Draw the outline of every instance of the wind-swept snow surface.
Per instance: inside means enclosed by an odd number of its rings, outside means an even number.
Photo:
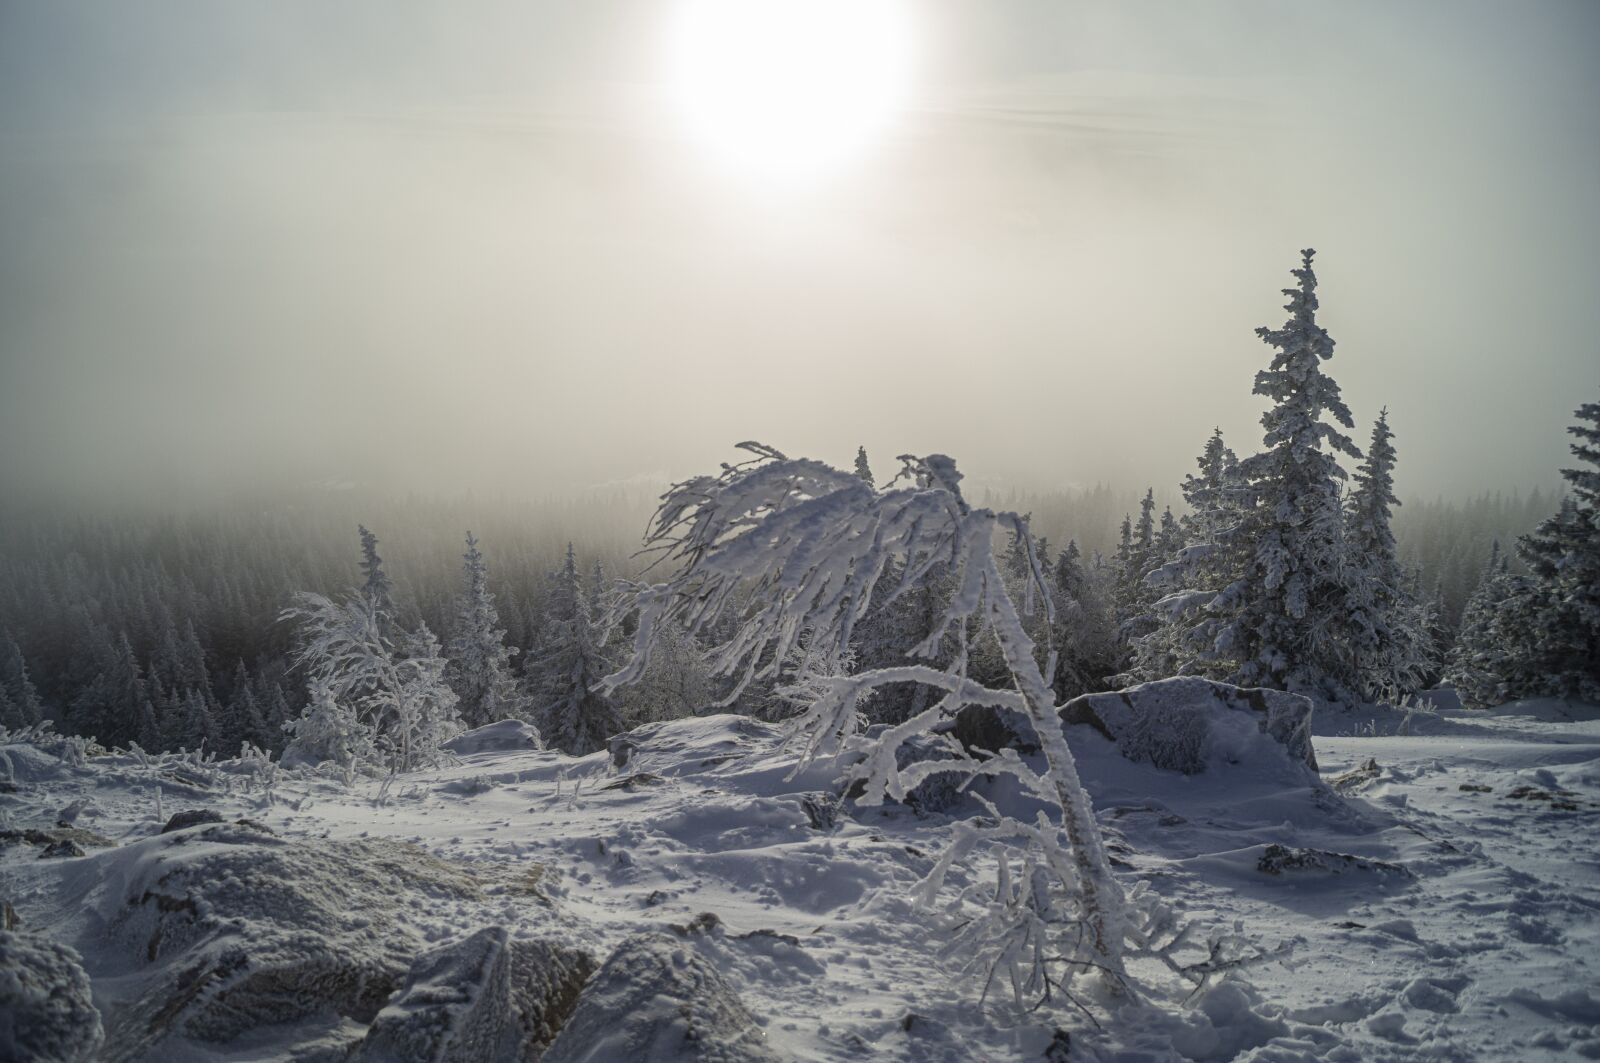
[[[954,978],[926,915],[908,900],[957,825],[984,813],[973,797],[923,816],[902,805],[858,809],[836,793],[837,766],[819,762],[794,778],[777,729],[742,717],[718,716],[650,725],[585,758],[486,744],[454,765],[378,783],[282,772],[269,792],[237,766],[106,756],[83,761],[29,745],[0,746],[7,842],[0,851],[0,898],[13,905],[26,939],[6,954],[76,951],[117,1058],[281,1060],[357,1050],[373,1024],[423,1013],[418,1029],[468,1030],[480,1012],[507,1030],[528,1019],[481,1010],[487,997],[432,978],[442,961],[511,978],[494,949],[589,957],[602,973],[573,1001],[550,979],[545,1023],[584,1018],[566,1037],[573,1051],[611,1036],[663,1059],[694,1058],[682,1031],[701,1021],[719,1046],[809,1061],[1074,1059],[1465,1060],[1600,1058],[1600,859],[1593,826],[1600,808],[1600,711],[1545,702],[1483,712],[1318,718],[1315,771],[1274,744],[1251,743],[1249,758],[1218,754],[1196,775],[1128,761],[1091,725],[1065,729],[1125,890],[1146,890],[1206,931],[1242,928],[1262,948],[1293,947],[1283,960],[1214,978],[1184,1006],[1095,1008],[1093,1021],[1066,1004],[1019,1016],[1003,1010],[1010,994]],[[343,992],[309,1002],[260,972],[289,969],[296,934],[326,943],[319,976]],[[711,988],[692,1014],[631,1012],[604,1026],[605,1004],[653,991],[644,985]],[[1008,779],[973,785],[1010,816],[1033,806]],[[981,861],[952,869],[940,901],[996,868]],[[173,814],[198,807],[223,819],[159,834]],[[6,970],[0,984],[38,1000],[38,984]],[[70,835],[87,855],[43,858],[48,847]],[[61,1044],[93,1044],[92,1015],[71,1006],[85,1028]],[[192,970],[220,972],[200,986],[182,980]]]

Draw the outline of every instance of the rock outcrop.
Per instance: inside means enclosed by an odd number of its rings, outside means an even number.
[[[577,1003],[579,992],[595,967],[588,954],[549,942],[511,940],[504,927],[494,926],[424,954],[413,963],[402,988],[380,1012],[354,1055],[355,1063],[520,1063],[536,1061]]]
[[[442,748],[459,756],[465,756],[482,753],[534,750],[543,748],[538,730],[530,724],[519,720],[508,719],[494,722],[478,728],[464,732],[443,743]]]
[[[1064,724],[1090,726],[1115,743],[1126,758],[1187,774],[1198,774],[1217,762],[1237,761],[1252,735],[1264,735],[1281,745],[1291,759],[1315,771],[1317,766],[1310,730],[1313,703],[1303,696],[1262,688],[1242,688],[1197,677],[1179,677],[1129,687],[1120,691],[1083,695],[1066,703],[1059,712]]]
[[[159,833],[166,834],[200,825],[212,823],[219,823],[223,821],[223,817],[213,810],[201,808],[181,811],[170,817]]]
[[[469,875],[408,844],[383,841],[295,841],[245,821],[192,828],[131,843],[114,854],[124,870],[126,896],[110,920],[110,934],[139,961],[164,970],[140,1000],[110,1017],[110,1060],[144,1059],[153,1045],[173,1031],[201,1041],[224,1042],[248,1030],[329,1011],[365,1024],[377,1015],[425,944],[419,932],[401,920],[407,909],[477,898],[480,889]]]
[[[687,942],[665,934],[647,933],[628,938],[617,948],[581,994],[576,1009],[542,1059],[542,1063],[602,1063],[613,1060],[649,1060],[654,1063],[775,1063],[779,1058],[767,1044],[762,1029],[723,976]]]

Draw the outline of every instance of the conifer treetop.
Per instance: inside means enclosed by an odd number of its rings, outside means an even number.
[[[1346,429],[1355,426],[1351,412],[1343,401],[1338,383],[1321,371],[1320,363],[1333,357],[1334,341],[1317,321],[1317,280],[1311,264],[1315,249],[1302,250],[1302,267],[1291,271],[1300,285],[1281,290],[1290,300],[1284,307],[1291,315],[1280,329],[1258,328],[1255,334],[1277,350],[1268,368],[1257,373],[1253,393],[1272,399],[1275,405],[1264,414],[1261,422],[1267,430],[1264,441],[1267,448],[1320,448],[1325,443],[1330,451],[1338,451],[1359,459],[1361,455],[1351,439],[1319,418],[1325,412]]]

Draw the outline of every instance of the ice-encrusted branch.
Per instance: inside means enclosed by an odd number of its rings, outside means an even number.
[[[804,648],[794,686],[814,698],[788,732],[801,766],[819,757],[862,752],[849,774],[864,784],[861,802],[898,799],[931,774],[1011,775],[1052,807],[1060,820],[1007,828],[1023,848],[1004,859],[1032,862],[1055,886],[1017,903],[1073,908],[1084,948],[1070,950],[1120,978],[1123,925],[1121,891],[1110,872],[1097,826],[1028,634],[994,557],[996,532],[1010,531],[1025,558],[1023,613],[1032,612],[1036,598],[1053,618],[1053,599],[1024,516],[970,507],[960,493],[961,474],[947,455],[903,456],[900,473],[881,491],[853,473],[748,442],[751,459],[676,485],[665,494],[646,535],[645,549],[670,576],[636,590],[630,602],[638,616],[632,656],[600,685],[606,692],[640,677],[667,623],[696,635],[721,637],[711,650],[714,674],[734,680],[730,701],[753,681],[771,679]],[[953,630],[961,650],[947,668],[914,664],[843,676],[819,673],[810,660],[846,661],[855,627],[873,607],[907,592],[936,565],[952,573],[954,586],[944,609],[907,651],[911,659],[935,660]],[[901,769],[895,754],[913,736],[938,733],[967,705],[1006,709],[1030,720],[1048,768],[1041,774],[1013,755],[975,756],[944,739],[950,759]],[[944,693],[934,705],[866,742],[860,736],[859,704],[876,689],[890,683],[919,683]],[[1012,677],[1007,688],[991,688],[967,678],[965,645],[969,627],[986,628],[994,637]],[[878,587],[890,565],[901,574],[894,586]],[[959,859],[975,842],[958,838],[952,859]]]

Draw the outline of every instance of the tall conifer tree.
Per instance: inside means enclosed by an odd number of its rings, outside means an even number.
[[[603,748],[610,737],[623,729],[620,714],[611,700],[593,688],[610,671],[597,639],[597,634],[571,543],[561,568],[552,574],[541,629],[545,640],[542,654],[530,665],[530,687],[538,708],[536,719],[546,744],[578,757]]]
[[[532,705],[518,687],[509,662],[517,650],[506,645],[494,597],[488,585],[487,567],[477,540],[469,530],[466,539],[467,551],[463,556],[462,589],[456,601],[455,616],[448,653],[450,683],[459,698],[458,711],[469,729],[507,718],[529,719]]]

